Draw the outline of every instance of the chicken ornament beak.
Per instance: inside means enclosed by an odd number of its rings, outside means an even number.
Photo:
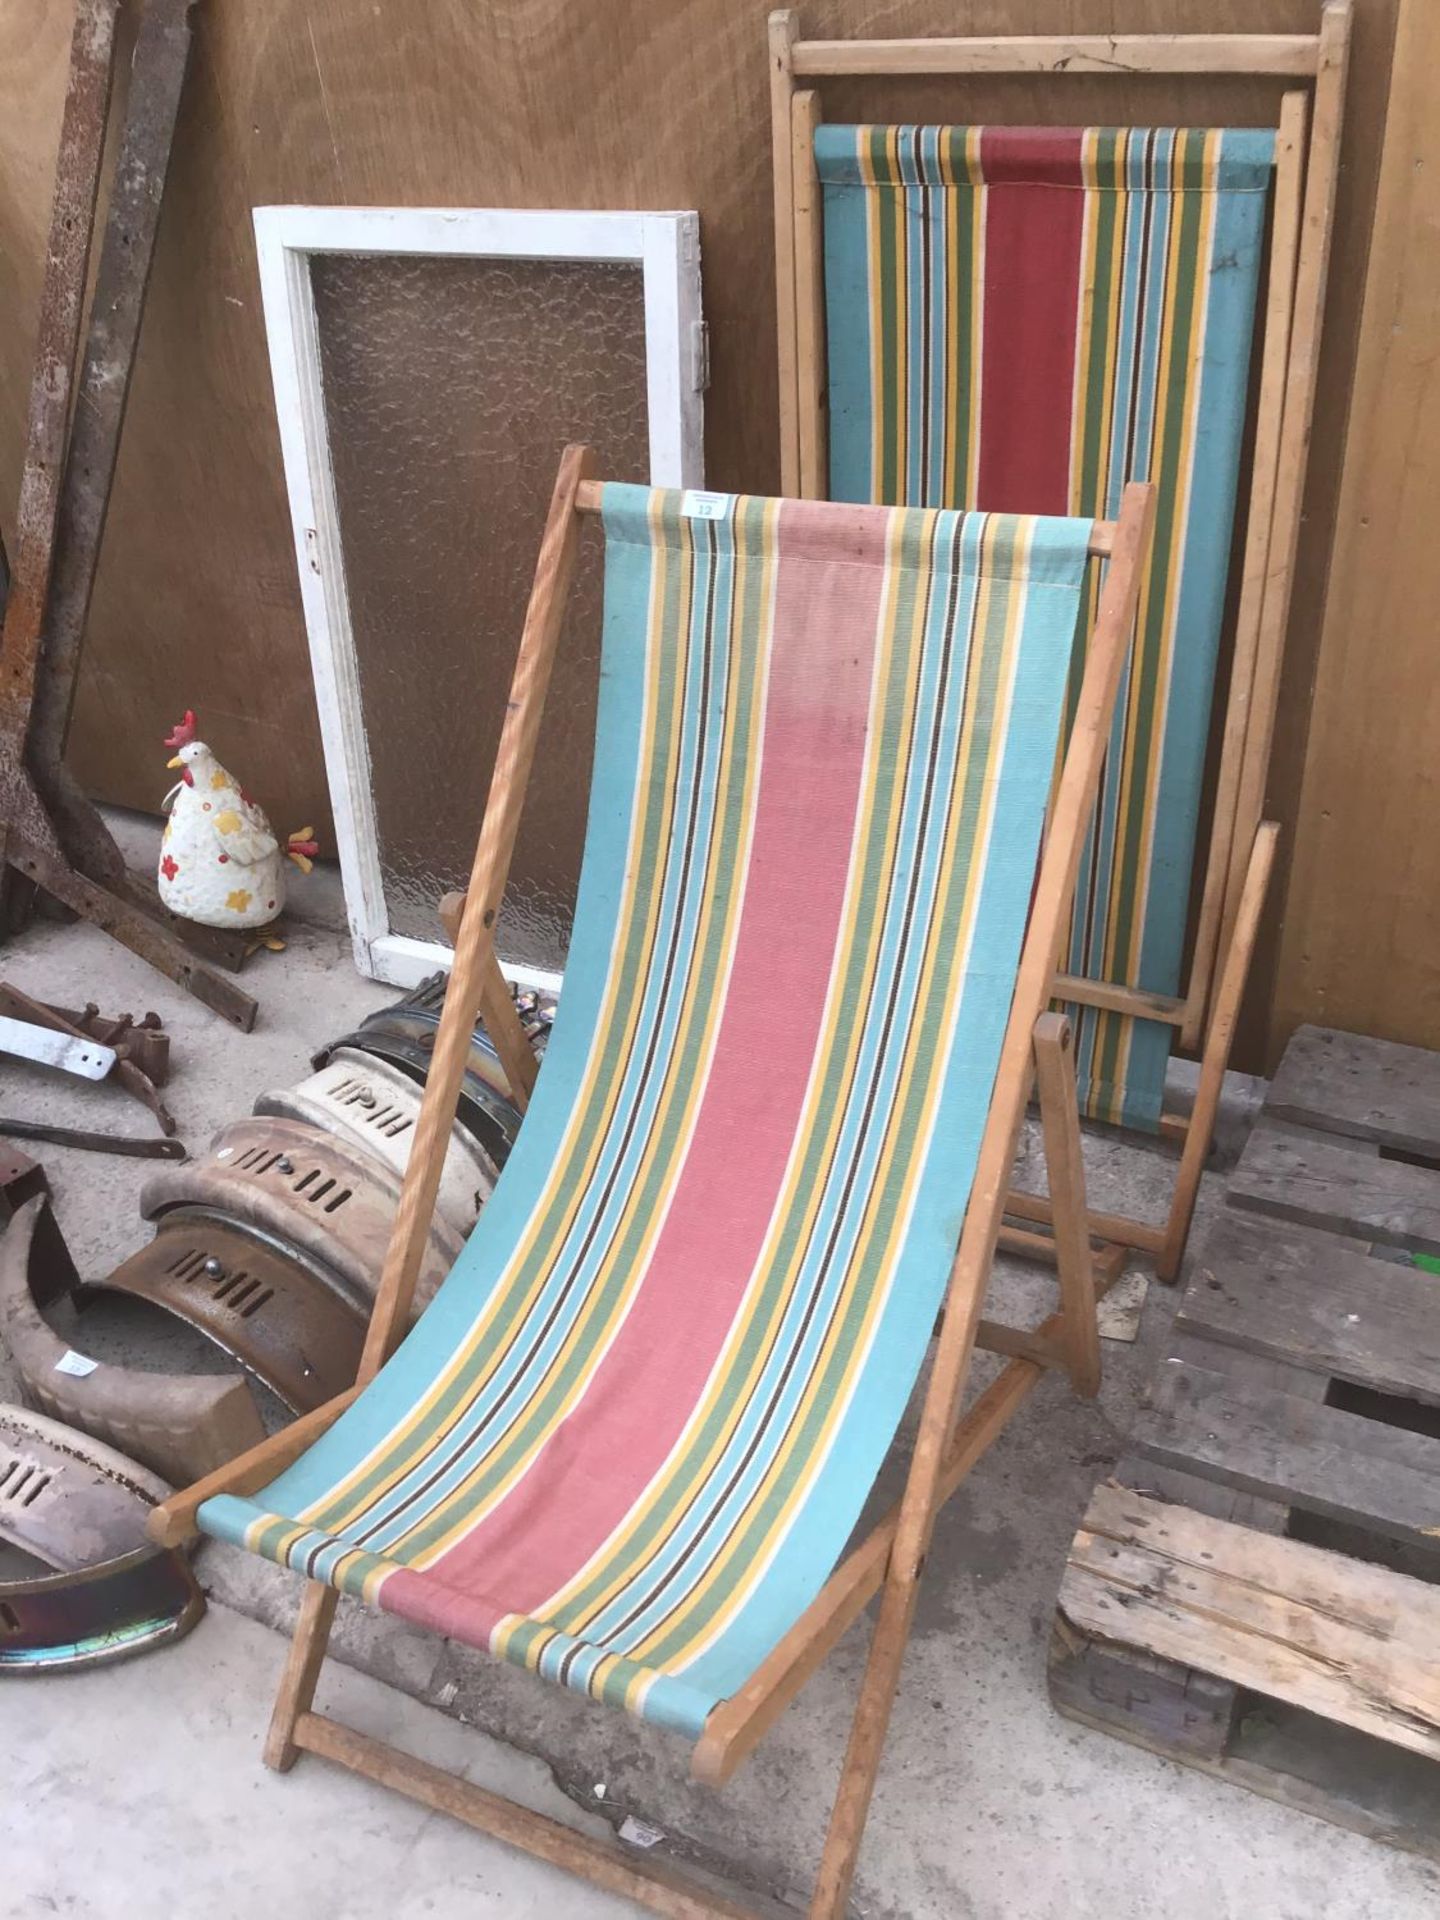
[[[166,762],[167,770],[173,770],[182,768],[185,764],[182,758],[178,754]]]

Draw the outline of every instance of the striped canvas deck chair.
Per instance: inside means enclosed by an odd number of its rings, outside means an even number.
[[[329,1756],[671,1914],[734,1914],[742,1909],[417,1763],[315,1712],[312,1698],[337,1597],[348,1594],[659,1724],[692,1741],[697,1776],[724,1780],[878,1589],[885,1595],[813,1913],[842,1914],[934,1513],[1048,1366],[1093,1393],[1100,1368],[1068,1022],[1046,1008],[1052,955],[1069,906],[1129,641],[1154,496],[1131,488],[1114,523],[669,493],[590,481],[584,450],[569,450],[552,505],[421,1117],[357,1387],[156,1511],[158,1538],[210,1532],[288,1566],[309,1582],[266,1753],[282,1769],[303,1749]],[[601,706],[582,884],[560,1012],[515,1151],[457,1265],[398,1352],[475,1013],[498,975],[492,937],[583,512],[601,516],[606,558]],[[1010,1365],[958,1420],[1018,1127],[1038,1080],[1062,1250],[1058,1311],[1039,1329],[982,1328]],[[944,1312],[903,1504],[847,1554],[847,1544]],[[1110,553],[1057,786],[1051,780],[1091,555]]]
[[[806,497],[959,508],[1107,515],[1134,478],[1157,486],[1156,546],[1071,922],[1057,958],[1056,1000],[1072,1014],[1082,1110],[1088,1119],[1161,1134],[1183,1145],[1168,1221],[1096,1220],[1112,1247],[1144,1250],[1172,1280],[1184,1249],[1279,832],[1261,817],[1300,512],[1334,191],[1349,12],[1329,4],[1314,35],[806,42],[791,11],[771,16],[784,491]],[[1225,79],[1266,75],[1286,84],[1275,126],[1237,129],[825,123],[818,86],[829,78],[917,75],[970,105],[976,75],[1048,74],[1103,101],[1127,75],[1148,73]],[[1202,1062],[1189,1118],[1164,1107],[1167,1067],[1175,1040]],[[1227,595],[1236,602],[1224,713],[1211,720]],[[1033,1242],[1044,1202],[1016,1193],[1015,1212]],[[1248,418],[1253,438],[1247,489],[1239,484]],[[1232,570],[1237,498],[1246,517]]]

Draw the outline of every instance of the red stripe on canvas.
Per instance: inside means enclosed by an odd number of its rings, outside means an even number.
[[[825,524],[830,553],[838,507],[787,503],[781,510],[782,560],[776,580],[775,632],[753,836],[733,960],[714,1058],[682,1170],[637,1297],[582,1397],[508,1495],[433,1565],[433,1576],[446,1586],[427,1603],[443,1612],[454,1605],[456,1588],[506,1593],[512,1611],[534,1614],[583,1566],[631,1511],[679,1438],[742,1305],[771,1220],[792,1137],[800,1123],[825,1008],[813,982],[826,972],[842,910],[862,775],[882,569],[868,564],[843,581],[833,566],[810,568],[806,535]],[[392,1573],[383,1590],[384,1603],[411,1615],[428,1574]],[[855,557],[879,561],[883,520],[852,514]]]
[[[986,190],[981,408],[976,506],[989,511],[1068,513],[1077,309],[1085,201],[1080,191],[1083,135],[1079,129],[1022,130],[1023,151],[1016,151],[1016,134],[1008,129],[986,128],[981,139],[982,168],[993,183]],[[1030,181],[1039,166],[1055,188],[1044,192],[1006,179],[1022,160]]]

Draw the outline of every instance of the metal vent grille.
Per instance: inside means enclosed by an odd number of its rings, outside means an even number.
[[[326,1091],[332,1100],[350,1109],[360,1109],[351,1115],[358,1125],[392,1139],[401,1137],[413,1128],[413,1117],[392,1101],[384,1101],[363,1076],[350,1074]]]
[[[210,1285],[215,1302],[243,1318],[248,1319],[261,1310],[273,1297],[274,1290],[244,1268],[227,1268],[204,1247],[190,1246],[168,1264],[166,1271],[185,1282],[204,1281]]]
[[[45,1467],[18,1454],[0,1453],[0,1501],[8,1505],[29,1508],[51,1483],[53,1476]]]

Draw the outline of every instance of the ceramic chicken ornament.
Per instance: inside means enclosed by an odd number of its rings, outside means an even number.
[[[190,710],[163,743],[175,751],[168,768],[179,770],[182,778],[163,803],[168,810],[158,869],[158,892],[169,911],[205,926],[228,929],[260,928],[275,920],[285,904],[285,859],[289,858],[307,874],[317,847],[309,828],[298,830],[282,848],[267,817],[204,743],[195,738],[195,715]]]

